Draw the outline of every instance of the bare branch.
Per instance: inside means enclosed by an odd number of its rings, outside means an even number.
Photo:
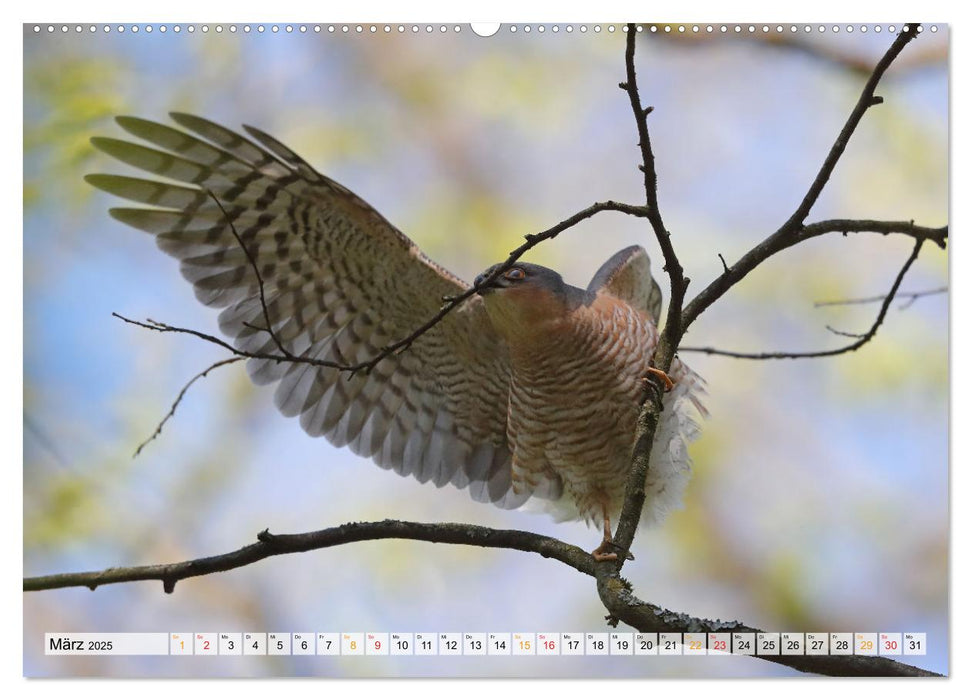
[[[382,351],[370,359],[354,365],[341,368],[353,373],[362,370],[368,372],[387,356],[407,348],[422,335],[436,325],[449,313],[483,288],[489,286],[505,272],[528,251],[543,241],[551,240],[564,231],[602,211],[616,211],[641,217],[649,215],[644,207],[625,204],[613,201],[596,203],[538,234],[527,234],[523,244],[511,252],[504,263],[478,284],[472,286],[460,294],[446,299],[444,304],[438,313],[406,337],[385,347]]]
[[[825,325],[826,330],[836,335],[844,337],[861,338],[865,336],[865,333],[853,333],[839,330],[829,325]]]
[[[232,357],[214,363],[194,376],[184,385],[171,406],[168,412],[159,423],[152,435],[139,444],[134,453],[133,458],[137,457],[146,446],[160,435],[164,426],[169,419],[173,417],[177,409],[190,387],[198,380],[208,375],[208,373],[220,367],[238,362],[244,358],[240,357]]]
[[[814,307],[818,308],[832,306],[855,305],[883,302],[887,295],[879,295],[871,297],[823,301],[814,302]],[[898,308],[902,310],[908,308],[918,299],[929,296],[949,293],[949,287],[943,287],[915,292],[900,292],[896,295],[898,299],[907,299],[907,301]]]
[[[634,59],[636,46],[637,26],[631,22],[627,27],[625,60],[626,74],[626,81],[619,86],[627,92],[637,129],[642,160],[641,168],[647,205],[647,217],[651,225],[664,259],[664,269],[668,274],[671,286],[671,293],[665,327],[671,326],[670,339],[677,341],[680,337],[680,319],[684,296],[688,281],[684,278],[683,269],[673,247],[670,234],[665,228],[658,204],[658,183],[654,156],[646,117],[653,111],[653,107],[643,108],[638,88]],[[666,371],[668,366],[658,367]]]
[[[810,226],[803,226],[805,220],[829,179],[848,143],[867,110],[879,102],[874,93],[881,78],[907,43],[917,35],[918,23],[905,26],[887,51],[875,67],[850,115],[800,204],[786,222],[776,231],[749,251],[734,265],[724,272],[703,290],[685,307],[682,319],[685,329],[706,309],[733,286],[769,257],[799,242],[833,229],[825,228],[817,232]],[[935,241],[943,248],[946,228],[942,237]],[[878,229],[866,228],[861,230],[873,231]],[[828,225],[834,222],[820,222]]]
[[[440,523],[433,524],[391,520],[377,522],[358,522],[308,533],[273,535],[266,530],[258,534],[257,542],[228,553],[170,564],[111,568],[100,571],[83,572],[23,578],[23,592],[85,586],[93,591],[102,585],[139,581],[162,581],[165,593],[173,593],[178,581],[198,576],[235,569],[275,555],[312,551],[355,542],[385,539],[399,539],[517,550],[534,553],[559,561],[580,572],[597,578],[598,593],[613,618],[613,625],[621,620],[639,630],[647,632],[724,631],[760,631],[741,623],[713,621],[665,610],[639,600],[631,593],[629,584],[615,575],[599,576],[593,557],[582,549],[553,538],[523,531],[494,529],[470,524]],[[803,671],[831,675],[936,675],[924,670],[879,657],[839,656],[826,657],[806,656],[772,656],[759,658]]]
[[[869,330],[862,334],[850,334],[834,330],[828,327],[832,332],[839,334],[858,338],[854,342],[839,348],[828,350],[804,352],[782,352],[748,353],[722,350],[710,347],[681,347],[680,351],[726,356],[739,359],[764,360],[775,359],[795,359],[829,357],[855,351],[873,339],[884,320],[888,309],[893,300],[904,277],[912,264],[917,258],[924,243],[924,239],[918,239],[912,252],[898,273],[890,290],[883,300],[878,316]]]
[[[618,575],[598,575],[597,585],[599,597],[610,614],[609,620],[615,625],[621,621],[642,632],[751,632],[764,631],[736,621],[727,622],[691,617],[682,613],[673,612],[640,600],[633,594],[630,584]],[[854,655],[842,656],[817,656],[813,655],[785,656],[767,656],[759,655],[758,658],[808,673],[841,677],[866,676],[939,676],[935,673],[883,657]]]
[[[668,274],[671,290],[666,320],[651,362],[652,366],[664,373],[668,371],[683,333],[682,320],[682,307],[688,282],[660,213],[658,204],[656,167],[646,118],[654,108],[643,109],[637,84],[635,58],[637,27],[632,23],[627,25],[625,60],[626,82],[619,84],[628,96],[638,132],[648,218],[664,259],[664,269]],[[654,390],[647,392],[638,417],[636,435],[626,482],[624,502],[613,539],[614,547],[622,554],[629,553],[640,519],[646,497],[645,485],[649,467],[649,458],[661,412],[664,388],[661,374],[652,376],[646,384]],[[601,564],[600,569],[619,572],[627,560],[628,556],[618,556],[616,560]]]
[[[875,67],[866,84],[859,99],[805,196],[799,206],[780,231],[787,232],[796,231],[803,223],[824,188],[862,118],[869,108],[881,103],[882,99],[875,96],[875,90],[883,75],[908,42],[917,36],[918,23],[910,23],[904,27],[888,50]]]
[[[850,233],[875,233],[884,235],[897,234],[905,235],[918,240],[925,240],[933,243],[942,250],[946,249],[948,234],[948,226],[936,227],[929,227],[916,225],[913,220],[904,221],[839,219],[831,219],[809,224],[804,226],[794,234],[792,242],[779,249],[783,250],[795,244],[824,234],[837,232],[846,235]]]
[[[652,34],[652,39],[681,45],[692,44],[701,49],[717,41],[737,43],[740,39],[765,46],[778,52],[800,53],[865,79],[871,75],[873,65],[871,60],[861,52],[847,51],[844,42],[824,42],[814,41],[803,32],[762,32],[725,35],[676,31],[678,24],[663,25],[657,24],[657,28],[670,27],[670,31],[658,31]],[[948,59],[947,44],[941,43],[927,46],[909,53],[894,63],[895,72],[894,77],[898,79],[909,74],[930,68],[946,66]]]
[[[786,32],[781,34],[777,33],[747,35],[746,38],[774,48],[799,52],[863,77],[868,77],[872,71],[871,65],[864,55],[843,50],[841,42],[827,42],[807,41],[802,35]],[[909,53],[907,58],[896,62],[895,67],[895,77],[899,79],[902,75],[947,63],[948,57],[946,45],[940,45]]]
[[[356,522],[308,533],[274,535],[265,530],[257,536],[257,542],[228,553],[169,564],[111,568],[100,571],[83,572],[24,578],[23,591],[36,591],[70,587],[87,587],[93,590],[102,585],[127,582],[151,580],[162,581],[165,593],[172,593],[177,582],[185,579],[239,568],[272,556],[317,550],[357,542],[384,539],[400,539],[518,550],[535,553],[557,560],[583,573],[593,576],[593,557],[584,550],[556,539],[530,532],[514,530],[501,530],[469,524],[449,523],[423,523],[393,520],[377,522]]]
[[[655,367],[667,371],[685,331],[700,314],[729,289],[769,257],[801,241],[828,232],[836,223],[845,226],[844,231],[853,230],[851,221],[823,221],[814,228],[803,225],[866,111],[883,100],[873,95],[879,80],[904,47],[917,33],[917,24],[907,25],[875,67],[846,123],[797,209],[778,230],[752,249],[735,265],[727,269],[681,310],[688,281],[685,277],[657,209],[657,180],[646,120],[649,110],[643,110],[637,88],[634,61],[636,25],[628,24],[626,54],[627,82],[621,85],[628,93],[639,133],[649,218],[662,251],[672,286],[667,318],[653,361]],[[614,541],[620,551],[628,551],[635,535],[646,494],[644,486],[649,467],[649,458],[662,408],[661,380],[655,377],[652,382],[655,392],[643,405],[639,416],[631,465],[625,490],[625,500]],[[897,222],[919,241],[914,256],[924,239],[935,235],[929,231],[918,231],[912,222]],[[618,573],[626,557],[618,557],[617,561],[605,563],[599,569]],[[943,247],[947,229],[934,240]],[[884,310],[870,337],[882,321]],[[699,349],[717,354],[717,349]],[[869,340],[861,338],[857,347]]]

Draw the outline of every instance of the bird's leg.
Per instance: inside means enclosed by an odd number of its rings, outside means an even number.
[[[650,366],[646,371],[650,374],[657,376],[665,383],[665,392],[673,390],[674,382],[666,373],[659,369]],[[647,381],[647,376],[643,379]]]
[[[596,561],[608,561],[617,559],[620,548],[613,542],[611,530],[610,520],[606,505],[602,506],[604,529],[604,535],[601,543],[591,554]],[[630,552],[624,552],[625,559],[632,560],[635,559]],[[614,551],[604,551],[612,548]]]
[[[616,552],[605,552],[604,550],[613,547],[613,543],[609,516],[606,506],[603,506],[603,519],[604,533],[602,542],[591,554],[596,561],[603,561],[616,560],[617,556]]]

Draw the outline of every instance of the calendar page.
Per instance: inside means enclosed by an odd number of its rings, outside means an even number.
[[[945,23],[359,22],[100,22],[23,24],[23,500],[23,674],[28,677],[653,678],[949,675],[949,26]]]

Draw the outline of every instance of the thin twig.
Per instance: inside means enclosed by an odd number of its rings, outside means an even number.
[[[870,297],[847,299],[814,302],[814,307],[818,308],[831,306],[858,305],[883,302],[886,295],[878,295]],[[899,307],[900,310],[905,309],[914,303],[917,299],[929,296],[948,293],[949,289],[947,286],[939,288],[914,292],[901,292],[896,295],[898,299],[905,299],[909,300]]]
[[[214,363],[194,376],[184,385],[171,406],[168,412],[159,423],[152,435],[139,444],[133,455],[133,458],[137,457],[146,446],[161,434],[164,426],[169,419],[173,417],[177,409],[190,387],[198,380],[207,376],[209,372],[220,367],[242,361],[242,357],[235,356]]]
[[[294,355],[285,347],[273,329],[273,324],[271,320],[265,296],[265,288],[263,278],[256,260],[245,244],[235,227],[232,220],[220,201],[211,190],[205,189],[206,193],[212,198],[222,213],[233,235],[246,257],[257,279],[259,296],[266,328],[260,329],[268,333],[278,349],[287,359],[294,359]]]
[[[835,333],[852,337],[858,337],[856,341],[842,347],[830,350],[803,352],[782,352],[748,353],[722,350],[710,347],[681,347],[679,351],[688,352],[697,352],[712,355],[718,355],[741,359],[759,360],[780,359],[795,359],[829,357],[855,351],[873,339],[884,320],[888,309],[893,300],[904,277],[912,264],[917,258],[924,241],[918,238],[912,252],[897,275],[889,292],[883,299],[879,313],[873,324],[867,332],[859,335],[846,333],[829,329]]]
[[[856,333],[841,331],[829,325],[825,325],[825,329],[835,335],[844,337],[861,338],[865,336],[865,333]]]
[[[543,241],[551,240],[564,231],[589,218],[603,211],[615,211],[634,216],[644,217],[650,215],[644,207],[611,201],[596,203],[562,221],[556,225],[537,234],[526,234],[524,243],[510,253],[506,260],[487,277],[458,295],[446,299],[440,311],[406,337],[386,347],[371,359],[343,368],[353,373],[362,370],[369,372],[383,359],[396,352],[407,349],[413,342],[437,324],[448,314],[481,289],[489,286],[520,259],[528,251]]]
[[[252,352],[241,350],[220,338],[198,331],[149,320],[145,322],[136,321],[116,313],[111,314],[128,323],[159,332],[188,334],[222,347],[239,357],[309,365],[335,369],[353,374],[362,371],[368,373],[384,359],[395,353],[405,350],[416,340],[444,319],[448,314],[481,289],[490,285],[528,251],[544,241],[552,239],[564,231],[601,212],[614,211],[640,217],[647,217],[647,207],[612,201],[596,203],[553,226],[539,233],[526,235],[524,243],[510,253],[506,260],[486,278],[457,295],[448,298],[437,313],[407,336],[385,347],[374,356],[356,363],[348,364],[310,357],[293,355],[273,336],[281,353]],[[268,328],[271,327],[262,281],[255,262],[237,235],[239,241],[257,274],[260,298]]]
[[[176,583],[185,579],[239,568],[272,556],[316,550],[357,542],[386,539],[400,539],[507,549],[531,552],[555,559],[585,574],[593,575],[593,557],[584,550],[551,537],[525,531],[496,529],[470,524],[408,522],[388,519],[380,522],[356,522],[312,532],[297,534],[271,535],[267,529],[258,534],[257,542],[227,553],[169,564],[111,568],[100,571],[82,572],[23,578],[23,591],[36,591],[70,587],[87,587],[93,590],[103,585],[118,583],[151,580],[162,581],[165,593],[173,593]]]

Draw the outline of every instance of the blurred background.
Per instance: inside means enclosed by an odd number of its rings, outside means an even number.
[[[505,25],[490,39],[441,27],[336,29],[251,32],[181,27],[69,31],[24,26],[24,575],[176,561],[225,552],[253,541],[257,531],[302,532],[359,520],[391,518],[465,522],[542,532],[592,550],[600,535],[587,527],[474,503],[465,492],[417,484],[309,436],[273,408],[271,388],[254,389],[240,364],[219,370],[193,388],[161,435],[133,460],[188,378],[225,355],[197,339],[138,330],[111,317],[111,311],[216,333],[216,311],[201,306],[171,260],[150,239],[107,216],[117,201],[82,182],[86,172],[132,172],[93,150],[90,136],[123,134],[111,117],[126,113],[165,122],[170,109],[198,113],[232,128],[251,123],[278,137],[321,171],[361,195],[440,263],[468,280],[518,246],[523,235],[547,228],[597,200],[643,201],[635,128],[624,92],[624,32],[594,25]],[[948,296],[937,294],[893,305],[876,339],[857,352],[829,359],[758,362],[682,354],[708,382],[710,418],[692,452],[695,467],[682,510],[634,541],[637,559],[624,569],[641,599],[694,616],[733,619],[773,631],[926,631],[929,655],[906,660],[939,672],[948,671]],[[763,676],[792,674],[785,668],[746,658],[453,658],[383,657],[55,658],[42,655],[43,632],[607,631],[593,580],[557,563],[518,552],[384,540],[271,559],[232,572],[182,581],[171,596],[156,582],[23,594],[25,676]],[[657,159],[660,206],[695,294],[729,264],[780,225],[798,204],[859,95],[870,68],[894,39],[887,29],[768,33],[679,31],[640,34],[636,65]],[[878,90],[886,102],[868,113],[810,218],[901,219],[937,227],[948,222],[948,31],[942,25],[909,44]],[[863,333],[872,323],[878,304],[814,307],[815,302],[884,295],[912,247],[908,238],[862,234],[819,238],[773,258],[698,319],[684,343],[745,351],[825,349],[846,343],[824,327]],[[661,259],[646,223],[617,214],[602,214],[534,250],[527,259],[556,268],[572,283],[584,287],[599,265],[622,246],[639,243]],[[901,291],[933,290],[948,285],[948,254],[926,245]]]

